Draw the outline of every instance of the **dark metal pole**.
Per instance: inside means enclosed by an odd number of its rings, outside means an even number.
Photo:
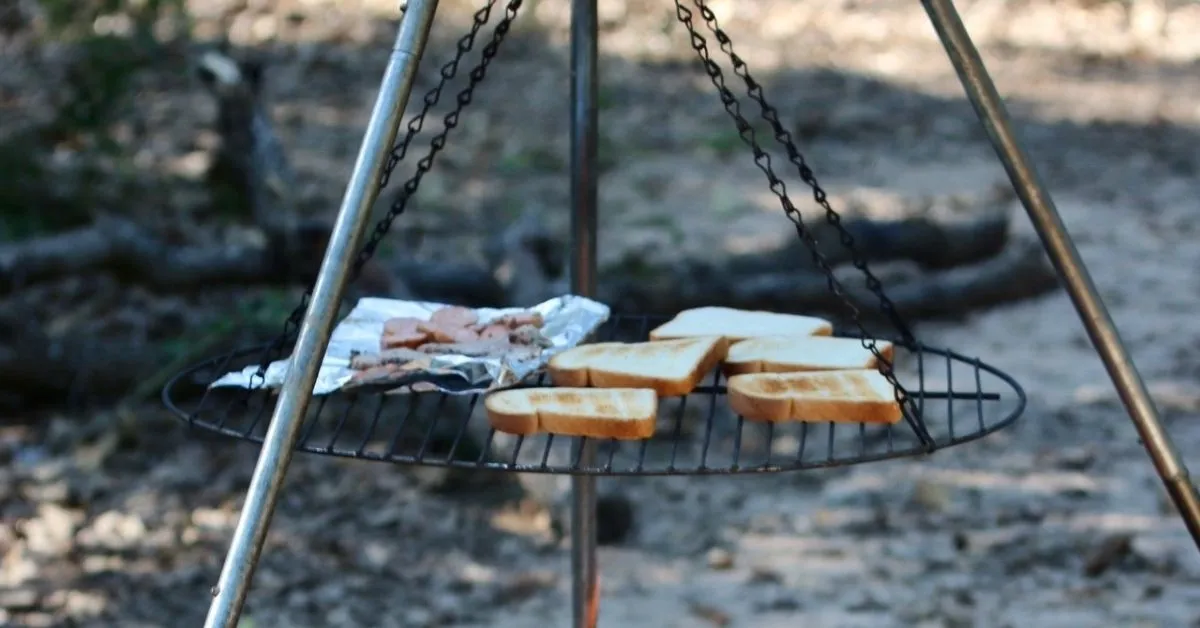
[[[598,19],[597,0],[571,0],[571,61],[571,230],[572,250],[570,267],[572,292],[580,296],[593,297],[596,291],[597,193],[598,116],[597,105],[598,83],[597,71]],[[598,617],[598,582],[596,560],[596,480],[594,476],[574,476],[572,480],[571,525],[574,626],[578,628],[595,628]],[[591,466],[595,457],[595,442],[585,441],[580,456],[580,466]]]
[[[1158,472],[1196,544],[1200,548],[1200,497],[1161,422],[1151,398],[1115,327],[1113,322],[1045,186],[1019,144],[1006,109],[954,5],[952,0],[921,0],[951,60],[987,134],[1064,284],[1096,349],[1100,356]]]
[[[234,628],[238,622],[308,405],[321,361],[326,350],[350,271],[370,218],[370,210],[378,194],[378,184],[412,88],[438,2],[434,0],[409,0],[399,26],[397,37],[332,232],[292,356],[246,496],[205,623],[205,628]]]

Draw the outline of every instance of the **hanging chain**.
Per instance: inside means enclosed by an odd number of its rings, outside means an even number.
[[[794,225],[799,236],[812,252],[813,260],[826,277],[829,289],[840,298],[860,333],[862,345],[876,357],[882,374],[894,388],[896,401],[903,406],[909,399],[908,393],[896,379],[892,363],[879,350],[875,340],[862,323],[860,310],[847,295],[826,259],[820,252],[816,239],[805,225],[799,211],[788,197],[785,183],[776,174],[771,164],[771,157],[758,143],[754,127],[742,114],[737,97],[726,86],[722,70],[711,57],[706,40],[693,25],[693,12],[682,4],[681,0],[675,0],[676,16],[688,31],[693,49],[697,52],[707,74],[718,91],[722,104],[734,121],[740,138],[752,149],[755,164],[766,176],[770,189],[778,198],[785,213]],[[842,245],[851,251],[853,265],[865,274],[868,288],[879,298],[881,309],[891,320],[907,346],[915,345],[915,338],[882,288],[882,284],[870,271],[866,262],[854,248],[854,239],[841,223],[841,217],[829,204],[826,193],[819,185],[812,170],[798,150],[790,134],[779,120],[776,110],[765,101],[762,86],[751,77],[744,61],[733,52],[731,39],[719,26],[715,16],[702,0],[694,0],[709,29],[733,62],[734,71],[746,84],[750,95],[760,106],[763,118],[770,123],[776,139],[786,149],[790,161],[798,168],[800,177],[812,190],[814,200],[825,210],[827,221],[838,230]],[[918,420],[915,425],[918,437],[928,445],[928,434]]]
[[[472,101],[475,88],[484,80],[488,66],[498,53],[500,43],[508,33],[524,0],[510,0],[506,6],[505,15],[495,27],[491,41],[484,46],[479,64],[469,73],[469,85],[457,94],[456,107],[443,117],[443,130],[430,140],[430,152],[418,161],[415,174],[404,183],[402,191],[393,202],[386,215],[377,224],[368,241],[360,251],[352,269],[351,282],[357,277],[363,266],[374,254],[381,242],[387,235],[394,220],[404,212],[410,199],[414,196],[422,179],[431,169],[436,155],[444,148],[449,131],[457,127],[462,112]],[[459,53],[454,60],[444,66],[441,71],[443,79],[436,88],[427,94],[423,111],[409,123],[405,142],[391,155],[381,178],[381,187],[386,186],[395,167],[404,156],[409,141],[420,131],[425,115],[438,99],[445,82],[455,75],[459,59],[470,49],[476,33],[487,21],[495,0],[491,0],[488,5],[476,13],[471,32],[459,42]]]
[[[913,333],[884,291],[882,283],[872,272],[855,247],[853,235],[842,225],[842,217],[831,207],[826,194],[817,181],[813,171],[797,148],[791,134],[781,122],[776,109],[766,102],[762,85],[750,76],[747,64],[734,52],[731,39],[720,27],[712,10],[705,4],[705,0],[694,0],[702,16],[724,52],[730,57],[734,73],[745,81],[750,97],[759,104],[762,118],[770,124],[776,140],[786,150],[790,162],[795,166],[800,177],[812,190],[814,201],[824,209],[827,222],[837,229],[841,244],[851,252],[852,265],[864,274],[867,287],[879,300],[880,308],[893,324],[907,345],[916,341]],[[789,214],[809,244],[815,247],[816,241],[803,225],[799,214],[793,206]]]
[[[416,172],[406,182],[385,216],[375,226],[374,230],[354,261],[349,282],[354,281],[388,233],[394,220],[404,212],[410,199],[416,192],[423,177],[432,167],[436,155],[444,148],[449,131],[457,126],[462,112],[472,101],[475,88],[485,79],[487,67],[498,53],[500,44],[509,31],[524,0],[510,0],[506,6],[505,17],[494,27],[491,41],[484,46],[479,64],[469,72],[469,84],[457,95],[455,108],[443,117],[443,129],[431,139],[429,152],[417,162]],[[379,183],[380,190],[387,186],[396,168],[405,157],[416,135],[422,130],[426,117],[438,102],[445,87],[456,75],[463,58],[472,50],[478,33],[489,20],[497,0],[490,1],[474,14],[471,29],[458,41],[455,57],[440,68],[440,79],[437,85],[424,95],[422,109],[410,119],[405,136],[393,148],[383,169]],[[254,378],[264,379],[268,364],[279,354],[280,349],[297,335],[312,294],[310,287],[285,322],[283,331],[269,346],[264,353]]]

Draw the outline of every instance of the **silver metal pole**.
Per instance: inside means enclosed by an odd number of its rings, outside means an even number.
[[[954,5],[952,0],[921,0],[950,58],[986,132],[1065,286],[1097,351],[1101,358],[1158,472],[1196,544],[1200,548],[1200,497],[1161,422],[1151,398],[1045,186],[1017,140],[1006,109]]]
[[[438,2],[434,0],[410,0],[399,25],[397,37],[328,244],[298,338],[245,499],[205,623],[205,628],[234,628],[238,621],[309,402],[322,356],[326,350],[350,271],[370,218],[372,206],[377,197],[379,181],[410,94]]]
[[[596,290],[598,112],[597,108],[598,88],[597,65],[598,15],[597,0],[572,0],[571,9],[571,198],[572,208],[571,227],[572,253],[570,266],[572,291],[577,295],[593,297]],[[571,523],[574,624],[575,628],[594,628],[598,620],[598,584],[596,558],[596,480],[594,476],[574,476],[572,480]],[[580,454],[580,465],[592,466],[595,458],[595,441],[586,441]]]

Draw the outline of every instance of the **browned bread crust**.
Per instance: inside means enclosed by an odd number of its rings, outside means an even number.
[[[773,336],[748,339],[734,343],[728,351],[722,367],[723,372],[729,376],[748,373],[777,373],[853,369],[873,369],[879,367],[879,359],[864,347],[859,339],[811,336],[807,337],[783,336]],[[889,363],[894,362],[894,345],[890,342],[876,339],[876,349]]]
[[[539,432],[596,438],[610,438],[622,440],[645,439],[653,436],[657,420],[658,400],[653,390],[626,388],[532,388],[505,390],[493,393],[485,399],[485,406],[491,426],[499,431],[519,435],[528,435]]]
[[[666,341],[634,343],[598,343],[579,346],[556,355],[548,362],[547,369],[553,383],[558,386],[604,388],[650,388],[661,397],[686,395],[692,391],[707,374],[711,372],[723,358],[721,337],[711,336]]]
[[[893,424],[899,421],[903,415],[890,383],[876,370],[863,369],[834,371],[744,374],[731,377],[728,382],[728,397],[731,408],[738,414],[748,420],[767,422],[801,421],[808,422],[871,423]]]

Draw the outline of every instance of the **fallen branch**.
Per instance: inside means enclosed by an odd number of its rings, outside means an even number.
[[[995,212],[976,219],[957,222],[945,222],[922,217],[893,220],[847,219],[841,224],[853,239],[854,250],[869,263],[904,261],[913,262],[925,270],[937,270],[965,266],[989,259],[1004,251],[1008,242],[1009,212]],[[776,272],[782,269],[818,271],[809,248],[799,237],[793,237],[787,245],[771,252],[743,254],[722,262],[722,266],[735,274]],[[842,243],[841,234],[824,220],[811,220],[808,226],[818,244],[818,250],[832,267],[853,262],[853,252]]]
[[[138,347],[101,339],[76,336],[54,338],[45,333],[37,319],[22,316],[14,312],[0,314],[0,374],[0,388],[24,401],[56,399],[62,405],[64,395],[68,403],[83,401],[94,391],[108,391],[115,395],[127,390],[136,382],[155,354],[146,347]]]
[[[144,284],[157,289],[184,290],[216,282],[233,284],[257,282],[269,277],[275,280],[280,272],[268,247],[248,245],[170,246],[133,222],[106,218],[90,226],[44,237],[0,246],[0,291],[6,292],[35,282],[98,271],[110,271],[126,282]]]
[[[1037,242],[1031,241],[1013,245],[1003,254],[979,264],[916,277],[905,281],[897,281],[885,286],[885,292],[902,316],[911,320],[961,316],[971,311],[1035,297],[1056,290],[1058,279]],[[842,310],[840,299],[830,291],[822,278],[775,274],[758,276],[736,284],[728,298],[739,307],[836,313]],[[850,299],[867,318],[879,319],[879,297],[868,291],[861,280],[843,282]]]
[[[298,224],[292,234],[268,234],[260,242],[178,246],[167,243],[139,225],[125,220],[107,219],[90,226],[58,234],[0,246],[0,294],[39,282],[88,273],[109,272],[123,283],[143,285],[160,292],[185,292],[219,286],[295,283],[310,284],[316,274],[327,242],[328,226],[314,222]],[[489,271],[470,265],[403,259],[393,263],[372,260],[364,268],[356,287],[362,293],[462,302],[467,304],[495,306],[505,301],[504,291]]]
[[[764,273],[740,273],[707,263],[693,262],[682,267],[642,270],[637,277],[604,275],[601,279],[600,297],[620,311],[668,314],[687,308],[714,305],[751,309],[820,314],[844,321],[847,313],[840,297],[831,292],[824,276],[811,272],[779,271]],[[958,316],[974,310],[1042,295],[1057,288],[1057,278],[1035,241],[1012,246],[1003,254],[979,264],[885,282],[884,290],[902,316],[910,320]],[[840,272],[842,285],[850,301],[867,321],[882,320],[879,299],[867,289],[861,275]]]

